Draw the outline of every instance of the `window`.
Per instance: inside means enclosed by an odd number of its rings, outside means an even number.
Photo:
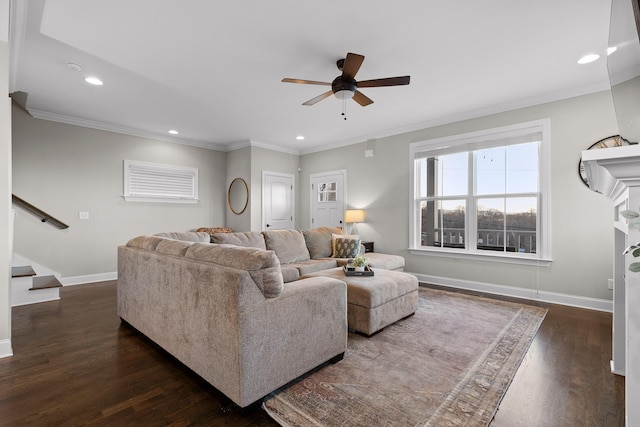
[[[318,186],[317,197],[318,195],[318,202],[336,202],[337,198],[337,184],[334,180],[334,182],[319,183]]]
[[[195,168],[124,160],[124,197],[126,201],[178,203],[198,203],[198,169]]]
[[[411,248],[414,253],[424,252],[445,254],[449,256],[488,256],[527,260],[550,259],[548,171],[549,119],[539,121],[411,144],[410,150],[413,173],[411,220]]]

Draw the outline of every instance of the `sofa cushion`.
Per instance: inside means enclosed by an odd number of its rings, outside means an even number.
[[[196,228],[196,232],[204,232],[210,235],[213,233],[231,233],[234,231],[233,228],[225,227],[201,227],[197,229]]]
[[[335,260],[330,258],[327,259],[310,260],[288,264],[287,263],[287,267],[294,267],[298,271],[300,276],[328,269],[336,268],[337,264]]]
[[[332,234],[342,234],[342,230],[337,227],[329,228],[331,227],[317,227],[319,228],[310,229],[302,231],[311,259],[331,257],[333,252],[332,241]]]
[[[156,236],[139,236],[134,238],[133,238],[127,242],[127,246],[139,248],[149,250],[156,250],[157,245],[167,239],[162,237]]]
[[[167,232],[155,234],[155,236],[176,240],[190,242],[202,242],[206,243],[210,242],[210,237],[208,233],[202,232],[193,232],[189,231],[187,232]]]
[[[155,252],[177,256],[184,256],[187,250],[194,242],[178,240],[169,239],[165,239],[156,246]]]
[[[339,258],[353,258],[357,256],[360,252],[360,239],[340,238],[342,239],[336,239],[334,254],[333,253],[334,257]]]
[[[309,260],[310,256],[302,232],[298,230],[274,230],[261,232],[264,236],[267,249],[275,252],[281,264],[287,264]]]
[[[384,254],[371,252],[365,254],[367,261],[368,265],[373,268],[377,268],[381,269],[390,270],[403,271],[405,265],[405,261],[404,257],[396,255]]]
[[[281,271],[284,283],[287,283],[299,280],[300,276],[300,272],[299,272],[298,268],[295,267],[290,265],[284,265],[286,266],[281,266]]]
[[[253,280],[266,298],[271,298],[279,296],[282,293],[284,284],[278,259],[273,251],[267,251],[257,248],[240,247],[233,245],[221,245],[206,243],[193,243],[187,250],[185,254],[185,258],[214,263],[219,265],[247,271]]]
[[[210,233],[211,243],[224,244],[232,244],[237,246],[258,248],[266,250],[265,239],[261,232],[238,232],[234,233]]]

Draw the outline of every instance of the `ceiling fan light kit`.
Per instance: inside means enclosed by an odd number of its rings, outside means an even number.
[[[364,60],[364,56],[352,53],[348,53],[345,59],[338,60],[336,65],[342,74],[334,79],[332,83],[290,78],[284,78],[282,82],[302,84],[309,84],[331,86],[331,90],[313,98],[303,103],[304,106],[311,106],[333,94],[336,98],[344,101],[351,98],[363,107],[374,103],[371,99],[358,90],[357,88],[408,85],[410,81],[410,76],[395,77],[369,80],[358,82],[354,79]]]

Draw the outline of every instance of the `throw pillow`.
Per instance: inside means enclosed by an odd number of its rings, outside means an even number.
[[[340,238],[336,240],[334,256],[336,258],[353,258],[359,254],[360,250],[360,239]]]
[[[332,234],[332,253],[331,257],[337,257],[335,248],[337,240],[340,239],[360,239],[360,235],[353,235],[335,234],[336,233]]]

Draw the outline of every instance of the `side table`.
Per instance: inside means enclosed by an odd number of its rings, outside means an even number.
[[[374,242],[372,241],[361,241],[361,243],[365,248],[365,253],[374,252]]]

